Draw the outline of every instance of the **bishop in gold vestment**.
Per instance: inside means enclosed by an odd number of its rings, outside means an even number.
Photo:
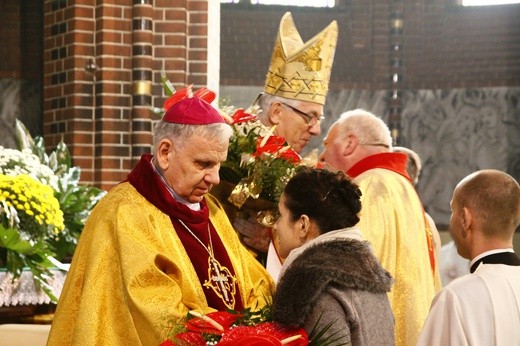
[[[172,106],[173,112],[168,111],[156,132],[165,135],[158,140],[154,138],[155,155],[145,154],[125,181],[114,187],[97,205],[90,216],[80,238],[55,314],[49,338],[48,345],[157,345],[170,336],[175,325],[182,324],[190,310],[207,313],[217,310],[252,308],[254,310],[263,307],[271,296],[272,280],[266,271],[240,242],[221,205],[207,192],[218,179],[219,164],[227,152],[227,138],[220,137],[222,117],[209,104],[192,98]],[[201,125],[183,137],[173,137],[188,128],[186,124]]]
[[[358,225],[365,239],[371,243],[375,254],[385,269],[389,271],[396,281],[389,295],[395,319],[396,345],[415,345],[427,316],[434,296],[441,287],[440,275],[435,259],[432,240],[421,202],[406,172],[406,155],[399,153],[382,153],[370,156],[360,161],[346,173],[352,176],[362,192],[361,200],[362,208]]]

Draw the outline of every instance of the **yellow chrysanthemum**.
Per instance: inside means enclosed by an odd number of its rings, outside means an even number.
[[[24,174],[16,176],[7,176],[0,173],[0,190],[2,199],[5,199],[6,205],[13,206],[17,210],[20,221],[18,227],[25,232],[37,238],[43,238],[49,236],[54,236],[64,229],[63,213],[60,208],[59,202],[54,196],[54,192],[52,188],[39,182],[28,175]]]

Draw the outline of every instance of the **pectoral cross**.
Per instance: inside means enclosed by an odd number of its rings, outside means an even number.
[[[220,297],[223,301],[226,306],[230,309],[234,309],[235,302],[236,284],[236,278],[232,276],[228,268],[224,267],[211,255],[208,260],[208,278],[210,279],[204,282],[204,286],[212,288],[216,295]]]

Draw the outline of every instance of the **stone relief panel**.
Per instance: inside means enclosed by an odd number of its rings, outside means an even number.
[[[14,148],[16,145],[13,135],[15,118],[19,117],[20,111],[19,107],[20,99],[20,84],[19,80],[9,79],[0,79],[0,145],[4,147]]]
[[[0,79],[0,145],[5,147],[14,148],[16,147],[14,135],[14,127],[16,118],[20,119],[29,130],[32,136],[41,135],[42,118],[41,103],[41,86],[39,82],[35,82],[16,79],[6,79]]]
[[[440,227],[448,225],[451,212],[449,205],[453,190],[458,182],[465,176],[476,170],[490,168],[498,169],[509,173],[520,181],[520,88],[486,88],[480,89],[423,90],[403,93],[403,108],[401,124],[402,145],[410,148],[417,152],[422,159],[423,167],[417,188],[427,211]]]

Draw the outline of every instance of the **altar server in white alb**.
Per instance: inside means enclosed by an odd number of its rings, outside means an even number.
[[[456,186],[451,203],[452,214],[450,221],[450,230],[459,254],[463,257],[471,260],[471,273],[455,280],[440,291],[433,301],[430,312],[424,326],[418,345],[520,345],[520,259],[514,252],[512,244],[514,232],[520,224],[520,187],[517,181],[506,173],[495,170],[480,170],[466,177]]]

